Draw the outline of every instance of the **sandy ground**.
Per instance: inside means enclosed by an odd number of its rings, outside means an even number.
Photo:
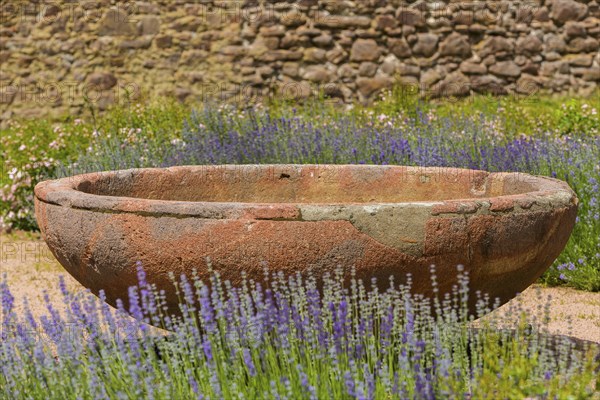
[[[0,235],[0,277],[5,273],[11,291],[15,299],[17,312],[23,311],[23,299],[27,298],[34,316],[38,317],[46,313],[43,296],[45,290],[48,294],[51,300],[58,308],[62,308],[62,296],[58,288],[58,277],[62,274],[70,291],[86,290],[67,273],[54,258],[44,243],[38,236],[22,233],[8,235],[4,234]],[[535,320],[542,321],[546,311],[550,318],[547,326],[549,333],[570,335],[577,338],[600,343],[600,293],[585,292],[567,288],[545,288],[537,285],[533,285],[516,298],[485,317],[488,318],[500,318],[503,326],[516,328],[521,311],[525,311],[529,321]]]

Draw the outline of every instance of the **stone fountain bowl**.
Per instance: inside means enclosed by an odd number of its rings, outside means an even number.
[[[169,273],[191,275],[195,268],[203,282],[209,282],[208,263],[234,286],[241,284],[243,270],[251,280],[263,281],[265,265],[273,272],[288,274],[313,272],[317,278],[342,266],[348,279],[354,266],[357,277],[369,282],[374,276],[383,289],[389,286],[389,276],[394,274],[396,283],[402,283],[411,273],[413,292],[432,294],[430,266],[435,264],[439,292],[450,292],[457,281],[457,264],[469,272],[469,290],[486,293],[504,303],[535,281],[554,261],[566,244],[575,222],[578,199],[566,183],[555,179],[518,173],[491,173],[467,169],[353,165],[226,165],[222,166],[186,166],[161,169],[135,169],[87,174],[39,183],[35,189],[36,216],[43,237],[59,262],[82,284],[97,293],[103,288],[109,303],[114,305],[119,297],[127,302],[128,287],[137,283],[136,262],[141,261],[150,282],[167,291],[169,307],[176,312],[177,299]]]

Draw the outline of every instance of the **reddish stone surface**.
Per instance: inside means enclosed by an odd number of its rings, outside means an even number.
[[[81,283],[96,293],[103,288],[110,303],[127,298],[127,287],[136,283],[136,261],[142,261],[149,280],[167,291],[169,304],[173,312],[177,301],[169,275],[192,274],[194,268],[206,283],[209,277],[208,263],[235,286],[241,283],[243,270],[250,279],[262,282],[264,265],[274,272],[289,274],[313,272],[318,276],[341,265],[348,279],[354,266],[358,277],[368,281],[375,277],[384,290],[392,274],[400,284],[411,274],[415,292],[431,295],[430,265],[435,264],[440,293],[449,292],[456,283],[456,266],[461,263],[470,276],[470,288],[506,302],[535,281],[551,264],[565,246],[575,222],[578,200],[566,183],[545,177],[455,169],[390,166],[274,165],[229,165],[127,170],[82,175],[38,184],[35,189],[36,216],[44,238],[60,263]]]

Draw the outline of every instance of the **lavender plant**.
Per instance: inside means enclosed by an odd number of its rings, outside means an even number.
[[[193,164],[256,163],[300,163],[333,164],[358,163],[471,168],[492,171],[510,171],[544,175],[564,180],[577,192],[580,202],[578,222],[566,248],[552,268],[542,278],[545,283],[555,285],[566,284],[585,290],[600,291],[600,213],[598,203],[600,136],[596,135],[574,137],[543,131],[530,135],[509,135],[501,130],[502,122],[482,115],[440,118],[434,113],[417,111],[415,118],[400,115],[375,114],[369,111],[360,116],[334,118],[327,114],[314,115],[309,118],[292,112],[288,115],[276,117],[268,113],[215,112],[208,107],[193,113],[185,123],[181,138],[173,141],[170,152],[162,152],[160,157],[149,156],[147,165],[164,166]]]
[[[535,326],[533,332],[498,330],[492,321],[475,330],[467,327],[468,274],[459,271],[459,284],[452,293],[430,300],[411,294],[410,285],[397,287],[391,277],[387,291],[381,292],[375,282],[363,282],[354,278],[345,287],[341,268],[334,274],[321,277],[321,291],[314,276],[265,275],[264,282],[244,281],[241,287],[233,287],[215,272],[206,284],[195,277],[173,279],[180,297],[180,316],[166,314],[163,292],[147,282],[143,269],[138,265],[139,285],[130,288],[127,311],[120,301],[116,310],[88,293],[71,294],[59,283],[65,301],[59,308],[46,297],[47,312],[38,321],[27,308],[21,315],[14,311],[14,299],[4,277],[0,287],[2,314],[0,353],[0,392],[3,398],[69,398],[98,399],[177,398],[376,399],[399,398],[423,399],[446,398],[588,398],[597,394],[598,348],[585,344],[577,349],[567,337],[555,341],[541,334],[544,325]],[[489,302],[480,296],[479,311],[485,312]],[[163,326],[167,331],[150,327],[148,323]],[[432,285],[436,288],[435,271],[432,269]]]
[[[322,102],[297,109],[287,106],[256,110],[243,110],[221,105],[209,105],[190,114],[186,108],[168,103],[145,107],[117,108],[103,117],[91,121],[74,120],[62,124],[34,123],[15,123],[0,136],[0,160],[4,168],[0,178],[0,229],[35,229],[31,189],[39,180],[101,170],[193,164],[232,163],[354,163],[420,165],[474,168],[492,171],[516,171],[544,175],[566,180],[577,193],[580,200],[579,218],[569,244],[551,269],[541,278],[545,284],[564,285],[591,291],[600,291],[600,221],[598,198],[600,139],[597,128],[600,124],[597,102],[580,99],[558,100],[542,99],[522,101],[474,98],[464,103],[433,105],[408,97],[389,97],[372,107],[358,107],[344,112],[328,108]]]

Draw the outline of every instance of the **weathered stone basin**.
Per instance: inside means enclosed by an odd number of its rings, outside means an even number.
[[[244,270],[249,278],[262,281],[265,262],[271,271],[281,271],[287,274],[312,271],[318,275],[342,265],[349,277],[352,265],[358,277],[369,281],[376,276],[382,288],[387,287],[391,274],[399,284],[411,273],[415,292],[431,293],[430,266],[435,263],[440,292],[449,292],[456,283],[456,266],[461,263],[470,275],[470,288],[507,301],[531,284],[549,267],[565,246],[575,222],[578,200],[567,184],[558,180],[518,173],[492,173],[463,169],[352,165],[230,165],[140,169],[87,174],[37,184],[35,191],[36,216],[44,238],[53,253],[70,274],[95,293],[103,288],[110,303],[127,298],[127,288],[136,283],[136,261],[142,262],[150,281],[169,291],[169,300],[173,306],[177,302],[168,273],[191,275],[195,267],[204,281],[208,282],[207,256],[224,279],[239,285]]]

